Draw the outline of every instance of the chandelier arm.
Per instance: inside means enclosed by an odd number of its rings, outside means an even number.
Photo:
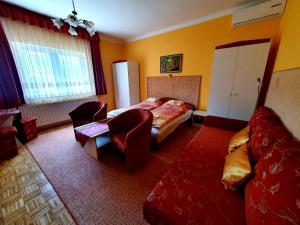
[[[75,17],[77,14],[77,10],[76,12],[74,0],[72,0],[73,9],[72,13]]]
[[[72,0],[73,10],[76,12],[74,1],[75,0]]]

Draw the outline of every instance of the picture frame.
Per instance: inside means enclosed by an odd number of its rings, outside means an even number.
[[[161,56],[160,59],[160,73],[180,73],[182,70],[182,54],[173,54],[175,55],[171,55]]]

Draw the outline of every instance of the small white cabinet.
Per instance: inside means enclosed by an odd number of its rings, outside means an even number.
[[[207,114],[244,120],[249,120],[255,109],[258,93],[258,78],[262,81],[268,57],[270,46],[270,41],[266,42],[232,47],[221,48],[215,50],[211,83]]]
[[[116,108],[119,108],[128,107],[132,105],[136,104],[140,102],[140,98],[139,75],[139,67],[137,62],[133,61],[127,61],[125,62],[121,62],[113,63],[113,74],[114,86],[115,100]]]

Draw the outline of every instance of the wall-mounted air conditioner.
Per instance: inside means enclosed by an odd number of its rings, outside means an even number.
[[[270,0],[265,2],[264,2],[254,5],[248,6],[244,8],[239,9],[234,12],[232,19],[232,24],[233,26],[237,26],[248,23],[270,18],[273,17],[282,15],[286,4],[286,0]]]

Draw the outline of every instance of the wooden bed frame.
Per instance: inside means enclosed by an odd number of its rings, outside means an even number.
[[[201,76],[197,76],[151,76],[147,77],[147,97],[156,97],[158,98],[163,97],[171,97],[187,102],[194,104],[198,108],[201,80]]]

